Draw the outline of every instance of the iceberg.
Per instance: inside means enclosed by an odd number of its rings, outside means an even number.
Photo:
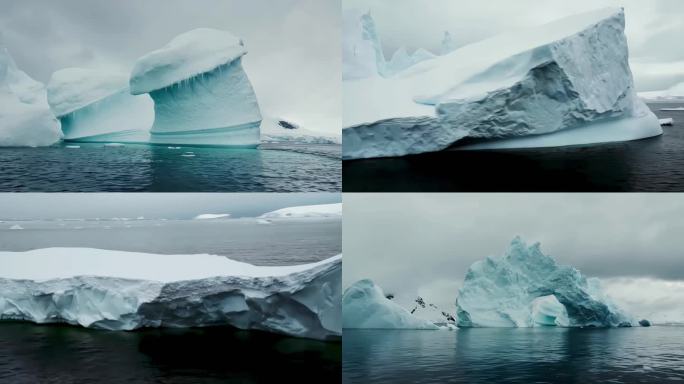
[[[369,279],[364,279],[353,284],[345,290],[342,300],[342,318],[343,328],[397,329],[427,329],[432,330],[439,329],[436,325],[427,320],[414,316],[404,308],[385,297],[382,289]]]
[[[639,92],[638,96],[645,100],[649,102],[684,102],[684,82],[673,85],[669,88],[664,90],[656,91]]]
[[[46,90],[43,84],[33,79],[24,72],[18,69],[13,59],[6,48],[0,48],[0,146],[25,146],[34,147],[51,145],[59,141],[62,136],[59,122],[53,115],[47,102]]]
[[[145,327],[189,327],[224,326],[272,332],[292,336],[324,340],[341,339],[341,254],[313,264],[277,267],[252,265],[213,255],[163,255],[81,248],[49,248],[22,252],[0,252],[0,319],[28,321],[38,323],[64,323],[97,329],[116,330],[132,330]]]
[[[289,207],[280,209],[263,214],[257,218],[261,219],[286,219],[309,218],[342,218],[342,203],[335,203],[333,204],[326,204]]]
[[[453,39],[449,31],[445,31],[444,34],[443,39],[441,43],[440,55],[444,55],[448,54],[453,51],[457,49],[456,44]]]
[[[413,307],[410,311],[411,314],[422,319],[427,320],[438,326],[443,327],[456,328],[456,321],[455,316],[445,311],[444,311],[435,304],[427,301],[422,297],[418,296],[414,301]]]
[[[115,141],[122,136],[137,132],[142,136],[146,135],[154,120],[153,102],[148,95],[132,96],[129,91],[128,76],[120,73],[80,68],[64,68],[53,73],[47,87],[48,102],[55,115],[60,120],[65,140],[92,142],[100,142]]]
[[[305,128],[289,119],[281,118],[275,118],[265,117],[262,121],[260,129],[261,133],[261,141],[268,143],[284,143],[307,144],[341,144],[341,135],[329,135]]]
[[[384,76],[390,76],[399,73],[420,62],[434,58],[436,56],[423,48],[418,49],[411,54],[408,53],[405,47],[401,47],[396,51],[388,62],[386,62],[385,67]]]
[[[378,76],[384,72],[386,65],[381,43],[375,27],[370,11],[365,14],[358,10],[351,10],[343,12],[343,27],[342,53],[343,58],[342,63],[342,76],[343,80]]]
[[[150,133],[150,142],[158,144],[175,144],[256,147],[259,143],[261,115],[255,93],[241,63],[241,59],[247,52],[242,40],[227,32],[208,28],[200,28],[178,35],[165,46],[145,55],[136,61],[129,81],[131,94],[138,95],[148,93],[154,101],[155,118]]]
[[[663,134],[657,118],[636,95],[629,65],[627,43],[624,33],[625,18],[623,9],[607,8],[562,19],[545,25],[504,34],[462,47],[446,55],[419,63],[391,78],[376,76],[343,78],[343,159],[349,159],[407,155],[442,150],[468,137],[486,144],[466,149],[535,147],[586,144],[640,139]]]
[[[517,236],[502,257],[489,257],[484,260],[475,262],[468,270],[457,300],[458,327],[523,327],[546,326],[579,327],[613,327],[634,325],[635,321],[614,304],[605,294],[598,279],[588,279],[573,267],[556,264],[555,260],[542,253],[539,242],[530,246]]]
[[[224,214],[201,214],[194,217],[194,220],[203,220],[222,219],[228,218],[232,215],[226,213]]]

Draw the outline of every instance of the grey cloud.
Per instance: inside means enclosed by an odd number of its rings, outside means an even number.
[[[442,292],[443,297],[433,299],[452,303],[468,267],[477,260],[502,254],[514,236],[519,235],[530,243],[541,242],[543,252],[553,256],[558,262],[579,268],[585,275],[604,278],[637,277],[684,281],[684,197],[679,194],[461,194],[346,194],[343,243],[345,262],[343,281],[345,287],[361,278],[372,278],[388,291],[412,297],[421,292]],[[440,290],[445,286],[454,288],[449,291]]]

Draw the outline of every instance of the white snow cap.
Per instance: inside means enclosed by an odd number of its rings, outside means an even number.
[[[165,46],[147,54],[137,60],[133,69],[130,79],[131,94],[137,94],[148,93],[171,85],[209,71],[238,59],[248,52],[247,51],[242,40],[228,32],[209,28],[199,28],[184,33],[175,37]]]
[[[65,115],[87,106],[113,94],[120,92],[128,88],[128,76],[123,73],[105,71],[80,68],[66,68],[54,72],[48,84],[47,91],[48,102],[52,110],[57,117]]]
[[[342,217],[342,203],[335,203],[333,204],[328,204],[314,205],[290,207],[277,210],[263,214],[259,218],[267,219],[282,218],[325,218]]]

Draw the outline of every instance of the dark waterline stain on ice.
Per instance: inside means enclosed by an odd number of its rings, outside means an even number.
[[[225,383],[310,382],[331,383],[340,382],[341,370],[341,344],[293,338],[266,333],[242,331],[223,327],[184,329],[152,329],[130,332],[93,330],[61,325],[36,325],[25,323],[0,323],[0,382],[17,384],[52,383]]]
[[[590,329],[536,328],[521,329],[503,328],[460,329],[456,331],[378,330],[343,330],[343,383],[371,382],[376,383],[410,382],[415,383],[596,383],[600,382],[623,383],[659,383],[684,381],[684,367],[681,363],[684,358],[684,327],[655,326],[648,328]]]
[[[294,144],[263,144],[260,149],[234,149],[199,147],[182,147],[178,149],[171,149],[166,146],[131,145],[106,147],[102,144],[64,143],[55,146],[42,148],[0,148],[0,192],[277,192],[340,191],[342,186],[340,152],[340,145]],[[66,148],[71,145],[77,145],[81,148]]]
[[[684,104],[664,103],[655,103],[648,105],[659,118],[674,117],[674,126],[665,126],[663,136],[635,141],[582,146],[550,148],[477,151],[464,151],[448,150],[432,153],[394,158],[343,161],[344,192],[375,191],[379,192],[408,191],[528,192],[655,191],[684,191],[684,111],[660,111],[661,108],[680,107]]]

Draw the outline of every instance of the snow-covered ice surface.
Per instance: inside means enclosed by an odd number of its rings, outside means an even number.
[[[440,329],[430,321],[411,315],[405,308],[386,298],[381,288],[369,279],[364,279],[353,284],[345,290],[342,300],[342,315],[344,328],[396,329]]]
[[[149,93],[154,101],[155,119],[151,130],[150,142],[160,144],[184,144],[253,147],[259,144],[261,116],[257,100],[250,82],[242,67],[241,59],[247,52],[242,40],[227,32],[208,28],[199,28],[182,34],[174,38],[165,46],[147,54],[136,61],[130,79],[131,94]]]
[[[47,102],[46,90],[43,84],[33,79],[18,68],[6,48],[0,48],[0,146],[49,146],[60,140],[62,134],[59,121],[54,117]]]
[[[290,207],[280,209],[263,214],[258,218],[263,219],[287,219],[310,218],[342,218],[342,203],[335,203],[333,204],[326,204]]]
[[[639,92],[638,96],[647,101],[652,102],[665,102],[669,101],[671,102],[684,101],[684,82],[674,85],[666,90],[656,91]]]
[[[476,262],[469,268],[457,300],[458,326],[463,327],[531,327],[535,326],[604,327],[630,326],[638,324],[614,304],[604,293],[598,279],[587,279],[576,268],[556,264],[555,260],[541,252],[539,243],[529,246],[517,236],[502,257],[488,257],[484,260]]]
[[[305,128],[294,122],[283,118],[264,117],[261,123],[260,130],[262,142],[273,143],[288,143],[311,144],[341,144],[341,134],[336,136],[325,134]]]
[[[628,58],[627,42],[624,33],[624,13],[622,9],[609,8],[559,19],[546,25],[508,33],[465,46],[446,55],[419,63],[391,78],[371,75],[362,76],[360,71],[343,79],[343,158],[347,159],[404,155],[441,150],[466,137],[487,140],[545,135],[540,143],[507,143],[503,147],[515,145],[533,146],[568,145],[630,140],[660,135],[662,131],[655,116],[635,94]],[[364,32],[349,29],[349,38],[345,29],[344,41],[357,42]],[[343,56],[343,59],[368,60],[363,56]],[[601,132],[596,134],[580,129],[592,127]],[[345,25],[360,27],[365,24],[349,22]],[[548,137],[563,132],[559,139]],[[353,67],[351,63],[345,63],[345,67]]]
[[[434,324],[441,327],[456,327],[456,319],[454,315],[446,311],[445,311],[435,304],[430,302],[419,296],[415,299],[410,308],[410,313],[414,316],[429,321]]]
[[[60,119],[65,140],[94,141],[105,141],[116,139],[118,134],[128,134],[133,131],[140,132],[145,137],[154,120],[154,107],[151,98],[147,95],[139,95],[135,96],[130,94],[127,75],[120,73],[80,68],[67,68],[54,72],[48,84],[47,91],[48,103],[56,116]]]
[[[66,323],[99,329],[130,330],[145,327],[194,327],[218,325],[230,325],[242,329],[253,329],[315,339],[338,339],[341,335],[341,255],[316,263],[292,266],[256,266],[213,255],[163,255],[84,248],[49,248],[22,252],[0,252],[0,319],[31,321],[37,323]]]
[[[223,213],[221,214],[201,214],[194,217],[195,220],[203,220],[220,219],[229,218],[231,214]]]

